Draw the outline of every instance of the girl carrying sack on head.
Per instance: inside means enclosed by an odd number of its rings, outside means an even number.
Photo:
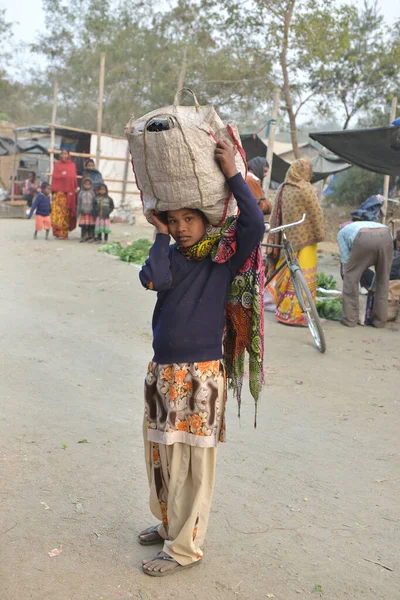
[[[245,350],[249,352],[250,390],[256,402],[259,398],[263,377],[263,269],[260,244],[264,231],[264,220],[256,201],[236,165],[236,152],[232,143],[221,141],[214,145],[215,167],[219,164],[229,190],[236,200],[240,213],[226,218],[219,231],[212,230],[204,211],[192,205],[160,212],[148,212],[147,217],[157,231],[156,238],[139,276],[144,288],[158,292],[153,318],[153,358],[149,365],[145,381],[145,408],[144,439],[146,464],[150,488],[150,509],[159,523],[138,535],[141,545],[161,544],[163,549],[150,559],[142,561],[144,574],[159,577],[173,574],[201,563],[213,492],[218,442],[225,441],[225,406],[227,394],[227,379],[231,383],[240,406]]]

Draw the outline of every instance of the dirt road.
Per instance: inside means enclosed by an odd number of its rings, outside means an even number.
[[[77,244],[77,233],[70,242],[32,240],[33,222],[0,220],[0,397],[0,600],[231,600],[299,600],[322,597],[327,600],[398,600],[400,596],[400,442],[399,429],[400,333],[393,325],[384,330],[366,328],[348,329],[336,323],[325,323],[328,351],[323,357],[312,346],[308,331],[281,327],[267,314],[266,335],[266,361],[267,381],[256,430],[252,429],[253,405],[246,393],[241,424],[232,399],[228,406],[228,443],[220,446],[216,492],[202,567],[162,580],[146,577],[139,569],[140,559],[152,555],[152,548],[143,548],[136,543],[137,531],[154,522],[147,507],[147,486],[142,455],[142,381],[151,352],[150,324],[155,295],[140,288],[136,268],[98,253],[96,247]],[[113,235],[151,235],[149,228],[118,225]],[[48,553],[57,548],[63,553],[51,558]]]

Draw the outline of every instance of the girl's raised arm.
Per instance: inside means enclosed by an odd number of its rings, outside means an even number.
[[[160,291],[170,289],[172,282],[172,278],[170,258],[170,246],[169,248],[170,239],[168,227],[154,214],[147,220],[156,227],[157,233],[155,241],[149,252],[149,257],[139,273],[139,277],[142,284],[146,289],[150,289],[156,291]]]

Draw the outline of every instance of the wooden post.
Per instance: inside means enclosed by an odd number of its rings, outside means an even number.
[[[267,174],[264,179],[263,184],[264,191],[267,199],[271,179],[273,156],[273,152],[275,137],[276,122],[277,120],[279,107],[280,97],[280,90],[277,86],[274,91],[274,98],[273,105],[272,118],[269,122],[269,131],[267,153],[266,159],[269,164],[269,169]]]
[[[51,182],[51,178],[53,173],[54,165],[55,136],[55,127],[57,112],[58,87],[58,83],[57,79],[54,83],[53,98],[53,103],[52,116],[50,128],[51,138],[50,147],[51,145],[50,160],[50,184]]]
[[[13,176],[11,188],[11,200],[13,201],[15,198],[15,181],[17,169],[17,149],[18,133],[15,127],[14,129],[14,145],[13,166]]]
[[[181,96],[180,91],[184,86],[184,84],[187,68],[187,47],[185,47],[183,53],[183,55],[181,67],[178,79],[177,86],[177,102],[179,105]]]
[[[386,219],[388,204],[389,188],[390,182],[390,178],[389,174],[384,176],[383,191],[383,195],[385,199],[384,202],[384,210],[383,223],[386,223]],[[394,121],[396,117],[397,101],[397,96],[394,96],[392,99],[391,113],[389,125]]]
[[[102,120],[103,109],[104,91],[105,64],[105,53],[101,53],[100,68],[99,91],[98,107],[97,122],[97,136],[96,159],[96,167],[98,170],[100,166],[101,146]]]
[[[124,171],[122,189],[122,195],[121,208],[124,208],[125,202],[127,185],[128,181],[128,175],[131,156],[130,157],[130,153],[129,142],[127,145],[126,157],[126,161],[124,167]]]

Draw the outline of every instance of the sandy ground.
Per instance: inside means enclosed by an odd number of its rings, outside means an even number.
[[[141,548],[135,539],[141,528],[154,523],[147,504],[148,493],[142,454],[142,382],[151,351],[150,324],[155,295],[140,288],[137,268],[100,254],[94,246],[78,244],[76,232],[70,241],[32,241],[33,222],[0,220],[0,394],[0,600],[188,600],[266,600],[298,600],[322,597],[328,600],[396,600],[400,598],[400,542],[399,331],[393,324],[384,330],[365,328],[348,329],[336,323],[325,323],[328,352],[321,356],[313,347],[309,331],[285,328],[266,315],[266,360],[267,384],[259,412],[259,426],[253,430],[253,404],[246,392],[241,423],[232,400],[228,403],[228,442],[220,447],[216,489],[203,566],[159,581],[141,573],[140,559],[152,556],[152,548]],[[135,237],[151,234],[149,227],[117,225],[113,234],[123,238],[125,230]],[[330,255],[324,256],[324,270],[337,270],[337,260]],[[63,552],[51,559],[47,553],[56,548]]]

